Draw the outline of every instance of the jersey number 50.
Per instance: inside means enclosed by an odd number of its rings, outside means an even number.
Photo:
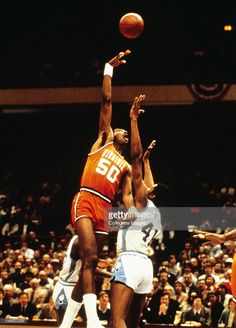
[[[107,179],[112,183],[113,183],[116,181],[117,177],[120,172],[120,169],[116,166],[113,163],[111,166],[111,162],[108,160],[104,158],[101,158],[96,168],[96,172],[102,175],[106,176]]]

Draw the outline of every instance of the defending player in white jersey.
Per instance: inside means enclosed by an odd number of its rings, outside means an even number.
[[[68,302],[71,298],[72,291],[79,278],[79,276],[81,269],[82,262],[79,255],[78,239],[78,235],[74,235],[71,239],[68,245],[62,268],[59,275],[59,279],[55,285],[54,288],[52,297],[57,311],[59,324],[61,324],[63,320],[64,314],[67,308]],[[105,277],[110,277],[111,273],[98,268],[96,268],[96,274]],[[81,291],[81,300],[79,308],[77,310],[78,313],[82,304],[82,289]]]
[[[143,152],[138,129],[138,117],[141,111],[140,106],[145,98],[144,94],[136,97],[130,111],[131,129],[131,153],[132,175],[132,182],[134,202],[135,207],[130,209],[133,213],[133,221],[124,221],[122,228],[118,231],[117,244],[117,248],[118,256],[113,274],[111,280],[111,299],[112,323],[114,328],[129,327],[139,327],[139,321],[146,294],[151,292],[152,281],[153,277],[153,266],[151,261],[148,257],[148,246],[153,238],[161,229],[161,223],[160,212],[149,198],[154,192],[156,185],[154,185],[151,169],[144,183],[142,174],[143,166]],[[149,189],[151,181],[153,185]]]

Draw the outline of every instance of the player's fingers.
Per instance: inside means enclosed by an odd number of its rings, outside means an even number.
[[[205,235],[209,233],[210,232],[198,230],[194,230],[195,235],[196,234],[200,234]]]
[[[128,48],[126,51],[125,49],[124,55],[127,55],[131,53],[131,52]]]
[[[205,242],[201,245],[204,246],[208,246],[213,244],[210,242]]]
[[[193,235],[193,238],[205,239],[205,235],[201,234],[196,234],[198,235]]]

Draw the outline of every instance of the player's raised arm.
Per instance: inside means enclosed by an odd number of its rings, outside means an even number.
[[[150,155],[152,150],[156,145],[156,140],[152,140],[152,141],[145,152],[143,156],[144,170],[144,182],[147,187],[150,188],[154,186],[154,180],[150,164]]]
[[[130,50],[126,50],[126,51],[120,53],[105,64],[104,73],[104,75],[102,87],[102,95],[100,115],[99,122],[99,138],[102,134],[103,139],[103,143],[106,143],[108,138],[112,139],[111,123],[112,113],[112,84],[113,68],[126,63],[126,60],[123,58],[132,52]]]
[[[145,98],[144,94],[139,96],[135,98],[133,104],[130,111],[131,133],[131,154],[132,176],[132,185],[135,202],[137,209],[145,207],[147,202],[147,189],[143,182],[142,169],[143,155],[143,151],[139,132],[138,125],[138,118],[140,114],[144,110],[140,109],[141,105]]]

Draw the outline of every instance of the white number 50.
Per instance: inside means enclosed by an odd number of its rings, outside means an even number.
[[[113,183],[116,181],[117,177],[120,172],[120,169],[116,166],[113,164],[110,168],[111,163],[110,161],[104,158],[101,158],[96,168],[96,172],[102,175],[106,176],[107,179],[112,183]]]

